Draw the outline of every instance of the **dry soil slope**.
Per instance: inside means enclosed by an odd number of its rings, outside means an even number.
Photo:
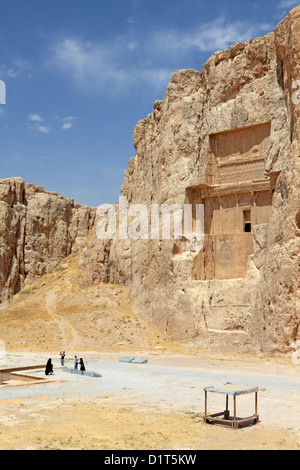
[[[78,266],[78,255],[72,255],[66,259],[51,273],[41,277],[37,282],[27,287],[15,296],[10,306],[0,311],[1,325],[1,340],[5,342],[7,350],[54,351],[64,349],[70,354],[82,351],[118,351],[122,352],[160,348],[175,349],[176,345],[155,328],[148,321],[133,313],[131,296],[128,290],[119,286],[100,283],[96,283],[86,288],[80,288],[79,283],[82,273]]]

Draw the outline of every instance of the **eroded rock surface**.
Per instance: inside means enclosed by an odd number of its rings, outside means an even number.
[[[13,293],[25,283],[33,280],[71,252],[80,248],[79,265],[82,270],[81,288],[100,281],[124,285],[131,289],[137,311],[177,341],[189,342],[202,347],[244,352],[289,352],[293,342],[300,339],[299,257],[300,247],[300,160],[299,156],[300,108],[295,82],[300,79],[300,7],[297,7],[268,35],[214,54],[204,65],[201,72],[193,70],[181,70],[172,76],[163,100],[154,102],[153,111],[135,127],[132,138],[137,153],[129,162],[121,192],[129,204],[160,205],[204,204],[204,249],[187,250],[184,240],[167,239],[125,240],[98,240],[93,210],[79,207],[71,201],[25,184],[19,179],[0,182],[1,253],[0,291]]]
[[[129,162],[121,192],[130,204],[169,204],[205,204],[205,236],[203,249],[196,252],[185,250],[184,243],[177,240],[128,240],[98,241],[95,233],[82,254],[83,282],[90,282],[95,276],[130,287],[138,310],[176,340],[190,341],[203,347],[242,351],[287,352],[295,340],[300,339],[299,278],[299,181],[299,122],[300,105],[293,102],[293,81],[300,78],[300,7],[297,7],[280,23],[274,32],[245,44],[239,43],[224,51],[215,53],[204,65],[202,71],[182,70],[172,76],[163,100],[155,102],[152,113],[137,124],[132,137],[137,154]]]
[[[43,188],[29,184],[25,184],[22,178],[12,178],[0,180],[0,305],[3,305],[26,284],[31,284],[42,275],[49,272],[70,254],[80,249],[85,245],[89,231],[93,225],[95,214],[95,209],[80,206],[71,199],[67,199],[55,193],[46,192]]]

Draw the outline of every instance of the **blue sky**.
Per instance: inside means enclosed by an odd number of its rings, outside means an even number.
[[[117,202],[128,161],[135,153],[132,142],[132,133],[136,123],[151,113],[155,99],[162,99],[171,75],[178,70],[190,68],[200,71],[205,61],[217,50],[221,50],[238,41],[245,41],[269,33],[297,2],[290,0],[252,1],[184,0],[78,0],[0,0],[0,79],[6,84],[6,104],[0,105],[0,179],[20,175],[25,181],[74,199],[81,204],[93,206]]]

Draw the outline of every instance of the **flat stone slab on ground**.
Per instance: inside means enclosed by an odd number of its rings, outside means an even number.
[[[141,358],[136,358],[132,360],[131,363],[142,364],[144,364],[148,362],[147,359]]]
[[[92,377],[102,377],[101,375],[93,371],[83,371],[70,368],[63,367],[62,370],[65,372],[72,373],[70,374],[82,375]]]
[[[132,362],[135,358],[132,356],[124,356],[120,358],[119,361],[120,362],[124,362],[128,363]]]
[[[133,363],[140,364],[144,364],[148,362],[147,359],[141,358],[136,358],[132,356],[124,356],[119,359],[119,362]]]

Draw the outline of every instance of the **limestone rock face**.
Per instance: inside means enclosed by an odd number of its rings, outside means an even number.
[[[299,186],[300,182],[299,165],[300,99],[296,100],[295,80],[300,80],[300,7],[296,7],[280,24],[274,32],[245,44],[239,43],[222,52],[217,52],[204,64],[202,71],[182,70],[172,76],[163,100],[155,102],[152,113],[138,123],[132,135],[136,154],[129,162],[121,192],[129,204],[160,205],[202,204],[204,208],[204,249],[193,251],[185,250],[183,240],[168,239],[110,240],[97,240],[95,230],[81,257],[84,283],[89,283],[97,276],[109,282],[125,284],[131,289],[137,310],[176,340],[188,342],[204,347],[245,352],[262,351],[266,353],[290,351],[293,342],[300,339],[299,283],[300,217]]]
[[[0,179],[0,305],[4,305],[17,292],[26,284],[31,284],[43,274],[49,272],[58,265],[60,261],[73,252],[80,249],[85,245],[89,231],[93,224],[96,210],[86,207],[81,207],[72,200],[63,197],[55,193],[47,193],[42,188],[27,184],[20,178]]]
[[[215,53],[203,66],[202,71],[181,70],[173,75],[162,100],[155,102],[151,113],[137,124],[132,135],[136,155],[130,159],[120,194],[130,210],[139,205],[147,208],[147,221],[152,222],[154,208],[190,205],[195,223],[197,206],[204,207],[204,233],[203,246],[187,246],[185,238],[177,239],[171,230],[169,237],[137,230],[138,225],[132,212],[127,221],[131,229],[121,236],[123,202],[116,206],[116,236],[100,240],[97,231],[99,220],[92,209],[80,207],[69,200],[24,183],[22,179],[0,180],[0,290],[3,299],[51,268],[71,252],[80,249],[79,266],[82,271],[81,284],[83,288],[100,281],[123,285],[131,289],[136,311],[176,340],[206,348],[244,352],[287,353],[292,351],[292,344],[300,338],[300,300],[299,277],[300,229],[300,86],[300,7],[296,7],[270,34]],[[135,231],[130,223],[135,221]]]

